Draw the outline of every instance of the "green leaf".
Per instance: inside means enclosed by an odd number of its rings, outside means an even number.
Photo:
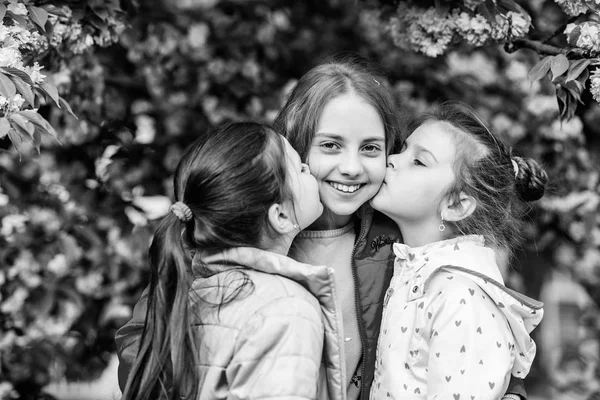
[[[3,20],[6,14],[6,10],[7,10],[6,6],[4,4],[0,4],[0,21]]]
[[[26,83],[31,86],[35,86],[31,78],[26,72],[16,68],[10,67],[0,67],[0,71],[2,71],[9,75],[17,76],[22,79]]]
[[[61,106],[65,107],[70,114],[77,119],[78,119],[74,112],[72,110],[70,106],[66,100],[65,100],[61,97],[60,99],[59,97],[59,101],[61,105]]]
[[[580,59],[582,60],[577,60],[571,63],[568,72],[566,81],[570,81],[575,79],[580,76],[581,73],[586,70],[589,65],[590,65],[591,61],[587,59]]]
[[[0,94],[7,98],[9,100],[10,100],[15,96],[16,92],[16,87],[15,85],[9,77],[2,73],[0,73]]]
[[[50,84],[46,83],[42,83],[42,84],[37,86],[37,89],[38,88],[54,101],[56,105],[60,108],[59,97],[58,91],[56,87]]]
[[[14,112],[13,114],[8,115],[8,118],[14,128],[19,128],[25,133],[27,133],[33,140],[33,135],[36,127],[23,116]]]
[[[533,84],[533,82],[542,78],[547,74],[550,69],[550,65],[552,60],[552,56],[546,56],[531,69],[528,74],[528,78]]]
[[[35,97],[32,90],[31,86],[26,83],[19,76],[13,75],[10,78],[17,88],[18,94],[19,92],[31,107],[35,107]]]
[[[29,15],[30,19],[44,31],[45,31],[45,25],[48,19],[48,12],[42,8],[37,7],[33,6],[28,7],[29,11]]]
[[[38,129],[44,132],[49,134],[53,137],[58,141],[57,134],[55,130],[49,122],[41,116],[38,112],[31,110],[24,110],[17,113],[17,114],[21,115],[34,125]]]
[[[1,118],[0,119],[0,138],[2,138],[7,135],[9,131],[11,128],[10,122],[4,117],[3,117]]]
[[[569,61],[564,54],[559,54],[553,57],[552,57],[550,66],[552,74],[551,81],[568,71],[569,65]]]
[[[13,128],[11,128],[8,133],[9,138],[11,141],[13,145],[19,154],[20,155],[21,155],[20,150],[20,144],[24,142],[26,137],[21,131]]]

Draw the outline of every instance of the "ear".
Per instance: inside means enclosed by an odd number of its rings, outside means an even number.
[[[287,204],[283,204],[275,203],[269,207],[268,214],[268,221],[271,226],[277,233],[282,234],[287,234],[295,230],[293,221],[291,218],[292,213],[290,212],[290,208]]]
[[[451,199],[447,198],[442,202],[441,217],[446,221],[459,221],[464,219],[471,215],[475,210],[477,206],[476,200],[471,196],[466,195],[464,192],[461,192],[457,199]]]

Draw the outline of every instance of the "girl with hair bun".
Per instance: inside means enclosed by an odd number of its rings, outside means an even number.
[[[394,273],[387,292],[377,350],[375,377],[371,392],[371,399],[395,398],[428,399],[500,399],[505,392],[511,377],[524,378],[528,373],[536,352],[536,346],[529,334],[539,323],[543,315],[542,304],[505,287],[496,257],[499,251],[510,250],[520,243],[524,203],[542,198],[548,176],[534,160],[514,156],[507,147],[491,133],[470,107],[457,103],[445,103],[415,122],[415,128],[405,141],[399,153],[388,157],[388,167],[382,188],[371,202],[372,206],[396,222],[405,242],[392,245],[395,256]]]

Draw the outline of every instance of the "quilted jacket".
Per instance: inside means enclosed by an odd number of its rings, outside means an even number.
[[[195,278],[190,291],[190,317],[198,338],[200,385],[198,399],[321,399],[344,400],[346,396],[341,314],[336,299],[333,272],[330,268],[299,263],[285,256],[252,248],[237,248],[204,259],[202,264],[195,258],[192,266]],[[233,298],[229,303],[223,300]],[[245,280],[248,284],[240,286]]]

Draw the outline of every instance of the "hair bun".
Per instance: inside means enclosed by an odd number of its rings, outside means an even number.
[[[530,158],[524,158],[513,156],[512,159],[518,166],[518,170],[515,178],[516,182],[515,186],[517,194],[523,201],[528,202],[534,201],[540,199],[544,194],[548,178],[547,174],[539,165],[536,161]]]

